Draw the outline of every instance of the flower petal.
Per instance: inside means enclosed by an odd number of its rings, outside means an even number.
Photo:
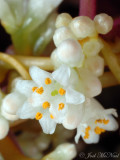
[[[114,131],[118,129],[118,124],[114,117],[112,115],[108,115],[104,118],[107,120],[109,120],[108,124],[97,124],[99,127],[109,131]]]
[[[56,122],[52,119],[50,117],[50,113],[48,112],[47,111],[39,121],[40,124],[42,128],[44,133],[49,134],[53,134],[55,130],[56,126]]]
[[[65,65],[63,65],[60,67],[52,73],[53,78],[62,85],[65,86],[67,86],[69,82],[70,75],[71,73],[70,68]]]
[[[84,107],[81,103],[80,105],[69,105],[68,107],[68,111],[66,115],[62,124],[63,124],[63,126],[67,129],[71,129],[69,130],[77,128],[83,117],[84,111]]]
[[[31,70],[29,71],[31,76],[35,83],[37,83],[40,87],[40,85],[45,84],[45,79],[48,78],[52,79],[51,73],[45,71],[35,66],[33,66],[29,69]]]
[[[36,85],[32,80],[18,80],[16,84],[16,88],[18,92],[19,91],[22,95],[23,94],[27,97],[28,97],[33,93],[32,88],[33,87],[37,86]]]
[[[68,107],[65,103],[65,98],[60,96],[58,97],[57,95],[56,100],[55,99],[49,110],[52,115],[53,115],[55,122],[60,124],[61,123],[62,123],[64,119],[68,109]],[[64,105],[64,108],[60,110],[58,110],[60,102],[61,103],[65,104]]]
[[[85,139],[84,137],[85,135],[85,129],[87,126],[87,125],[83,127],[84,126],[80,125],[79,126],[77,129],[77,133],[75,137],[75,141],[77,144],[81,135],[83,139],[87,144],[94,143],[98,143],[99,139],[99,135],[98,134],[94,134],[96,133],[92,130],[89,131],[89,137]]]
[[[70,88],[67,88],[65,96],[66,99],[66,103],[70,104],[74,104],[77,105],[83,103],[85,100],[85,96],[81,93],[76,91],[69,87]]]
[[[82,137],[87,144],[96,143],[100,142],[99,141],[100,136],[98,134],[94,134],[96,133],[92,130],[90,130],[89,133],[90,134],[89,138],[85,139],[83,135],[82,136]]]
[[[27,118],[34,119],[37,112],[39,111],[40,107],[35,107],[37,108],[32,107],[30,103],[26,102],[25,102],[22,107],[18,110],[17,115],[20,117],[18,118],[25,119],[29,119]]]

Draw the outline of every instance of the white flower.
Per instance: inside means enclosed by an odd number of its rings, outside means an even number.
[[[0,140],[6,137],[8,133],[9,129],[9,122],[2,116],[1,111],[1,105],[3,97],[1,91],[0,92]]]
[[[25,94],[28,98],[27,100],[19,110],[18,113],[19,117],[23,119],[30,118],[36,118],[40,123],[44,132],[52,134],[54,132],[56,125],[56,123],[60,123],[62,122],[64,118],[68,108],[68,104],[72,104],[77,105],[82,103],[86,100],[85,99],[84,95],[79,92],[78,92],[73,89],[77,86],[73,85],[76,83],[73,80],[74,77],[72,76],[74,71],[70,70],[70,68],[64,65],[62,65],[62,66],[52,73],[52,74],[42,70],[37,67],[34,67],[34,66],[30,68],[30,74],[32,78],[33,81],[19,80],[16,85],[16,90],[22,94]]]
[[[109,131],[113,131],[117,129],[118,128],[118,124],[115,119],[114,119],[112,115],[115,115],[113,116],[117,117],[117,114],[115,109],[105,109],[96,101],[98,100],[92,99],[87,99],[89,100],[84,103],[85,111],[82,120],[77,128],[77,135],[75,136],[75,140],[77,144],[80,137],[81,135],[82,137],[86,143],[97,143],[99,140],[99,135],[107,130]]]

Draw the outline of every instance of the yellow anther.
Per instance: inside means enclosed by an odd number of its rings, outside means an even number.
[[[95,124],[100,123],[104,123],[105,125],[109,123],[109,120],[104,120],[106,119],[101,120],[103,119],[99,119],[95,121]]]
[[[103,122],[105,125],[109,123],[109,120],[107,120],[103,119]]]
[[[45,80],[45,84],[48,85],[52,83],[52,80],[50,78],[46,78]]]
[[[44,91],[43,87],[38,88],[36,89],[36,93],[41,94],[44,92]]]
[[[90,135],[89,132],[91,128],[90,127],[89,125],[85,130],[85,134],[84,139],[88,139]]]
[[[102,134],[100,133],[105,132],[105,130],[97,126],[94,130],[96,134]]]
[[[95,124],[99,123],[103,123],[103,120],[99,119],[95,121]]]
[[[32,87],[32,91],[34,92],[38,87]]]
[[[53,119],[54,119],[54,117],[51,113],[50,115],[50,118]]]
[[[50,103],[47,101],[42,104],[42,105],[44,109],[46,109],[50,107]]]
[[[64,103],[60,103],[59,106],[58,110],[62,110],[64,107]]]
[[[59,89],[59,94],[62,95],[63,95],[67,92],[62,88]]]
[[[40,120],[43,116],[42,113],[38,112],[37,111],[36,117],[35,115],[36,120]]]

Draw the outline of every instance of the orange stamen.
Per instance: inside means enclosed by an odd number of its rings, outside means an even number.
[[[105,130],[97,126],[94,130],[96,134],[102,134],[100,133],[105,132]]]
[[[35,115],[36,120],[40,120],[43,116],[42,113],[38,112],[37,111],[36,117]]]
[[[32,91],[34,92],[38,87],[32,87]]]
[[[64,107],[64,103],[60,103],[59,106],[58,110],[62,110]]]
[[[36,89],[36,93],[41,94],[44,92],[44,91],[43,87],[39,87],[41,88]]]
[[[42,104],[42,105],[44,109],[46,109],[50,107],[50,103],[47,101]]]
[[[99,123],[103,123],[104,122],[100,119],[99,119],[95,121],[95,124]]]
[[[67,92],[62,88],[59,89],[59,94],[62,95],[63,95]]]
[[[90,135],[89,132],[91,128],[90,127],[89,125],[85,130],[85,134],[84,139],[88,139]]]
[[[50,118],[53,119],[54,119],[54,117],[51,113],[50,115]]]
[[[48,85],[52,83],[52,80],[50,78],[46,78],[45,80],[45,84]]]
[[[103,122],[105,125],[109,123],[109,120],[107,120],[103,119]]]

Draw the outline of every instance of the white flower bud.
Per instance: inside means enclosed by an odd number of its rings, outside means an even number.
[[[64,144],[62,144],[57,147],[54,151],[47,155],[48,156],[43,157],[43,160],[53,159],[56,160],[63,160],[61,159],[68,160],[72,160],[74,157],[75,159],[75,157],[77,153],[76,154],[76,149],[74,144],[66,143]]]
[[[59,59],[64,63],[72,67],[76,67],[74,66],[80,67],[82,65],[84,58],[84,56],[82,52],[82,49],[79,43],[75,40],[71,39],[66,39],[68,40],[63,41],[58,47],[56,51]]]
[[[103,46],[101,42],[97,39],[95,38],[93,38],[89,40],[83,44],[83,53],[87,56],[94,56],[98,54],[102,48]]]
[[[75,18],[71,21],[70,26],[70,27],[73,32],[78,39],[85,38],[85,37],[94,36],[96,33],[96,31],[94,23],[89,17],[84,16],[80,16]]]
[[[97,32],[102,34],[106,34],[112,29],[113,25],[113,21],[112,17],[107,15],[108,14],[102,13],[97,15],[96,15],[94,19],[95,25]]]
[[[39,151],[46,151],[44,150],[48,149],[49,145],[51,141],[50,137],[51,139],[51,137],[43,133],[41,133],[40,136],[39,136],[35,139],[35,143],[36,145],[39,149]]]
[[[98,56],[93,56],[95,57],[90,57],[86,59],[85,64],[85,68],[86,68],[90,71],[96,76],[101,76],[103,74],[104,70],[104,59],[102,57]]]
[[[4,137],[8,134],[9,128],[9,124],[7,120],[5,118],[1,117],[0,118],[0,140],[4,138],[6,138]]]
[[[76,39],[75,38],[74,36],[68,27],[61,27],[59,28],[58,28],[55,32],[53,36],[54,44],[55,42],[56,47],[63,41],[70,38]]]
[[[1,113],[7,120],[14,121],[19,119],[20,118],[16,115],[8,114],[6,111],[2,110]]]
[[[4,115],[6,119],[10,120],[14,120],[18,119],[18,115],[17,117],[16,112],[18,111],[19,107],[21,107],[23,103],[25,97],[17,92],[15,92],[8,94],[3,100],[3,102],[1,108],[2,115]]]
[[[52,63],[53,63],[55,68],[58,68],[61,64],[62,66],[62,63],[58,57],[57,53],[57,49],[56,49],[52,52],[51,57]]]
[[[59,15],[57,16],[59,17],[57,17],[55,25],[57,29],[58,28],[64,26],[68,26],[72,19],[72,17],[67,13],[63,13]]]

